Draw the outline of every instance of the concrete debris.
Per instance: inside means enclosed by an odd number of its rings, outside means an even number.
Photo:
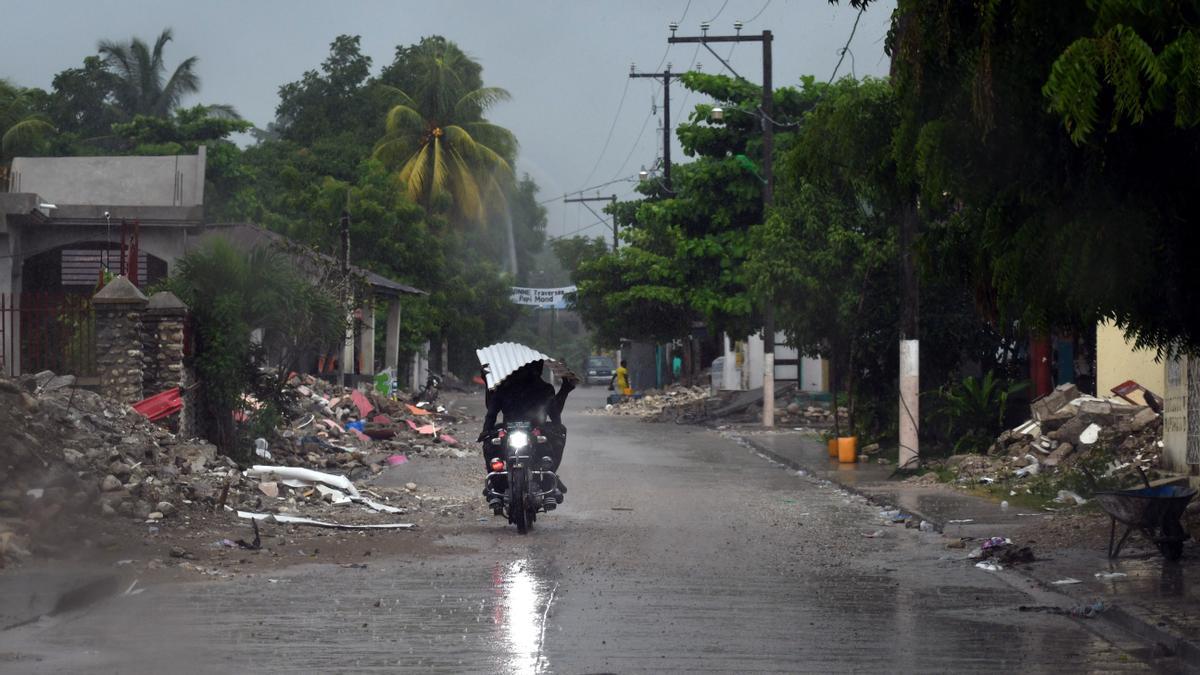
[[[954,482],[964,485],[1020,483],[1036,476],[1049,476],[1052,481],[1082,466],[1105,473],[1106,477],[1135,478],[1136,467],[1146,471],[1162,468],[1162,417],[1152,409],[1133,405],[1121,398],[1102,398],[1082,394],[1073,384],[1060,386],[1031,404],[1031,419],[1000,434],[985,455],[957,455],[944,460],[943,465],[955,472]]]
[[[756,423],[761,421],[763,398],[762,388],[745,391],[723,391],[713,394],[707,387],[688,387],[673,385],[664,390],[648,390],[629,396],[611,396],[605,408],[592,412],[638,417],[650,422],[700,423],[719,420],[723,423]],[[797,392],[794,382],[777,388],[775,408],[776,424],[781,427],[831,428],[834,424],[834,417],[828,403],[803,392]],[[847,420],[847,411],[843,409],[838,412],[841,420]],[[868,454],[879,449],[875,447],[863,449]]]
[[[160,527],[188,525],[194,512],[262,511],[295,518],[302,513],[321,517],[339,507],[348,526],[369,525],[382,514],[424,509],[406,494],[403,490],[384,488],[368,499],[353,484],[385,471],[399,455],[409,462],[427,458],[464,458],[474,453],[456,446],[457,425],[476,422],[463,408],[411,413],[403,401],[333,385],[309,376],[294,376],[289,380],[283,419],[291,420],[245,449],[248,458],[271,458],[270,475],[242,475],[238,463],[204,440],[186,438],[146,419],[129,406],[76,386],[74,378],[45,372],[14,379],[0,378],[0,558],[0,568],[39,555],[55,555],[70,538],[64,528],[75,527],[103,537],[105,520],[152,521],[151,535]],[[438,429],[438,435],[418,435],[406,423],[415,418]],[[346,425],[361,421],[367,433],[360,436],[346,432]],[[295,471],[311,471],[297,487],[284,479],[297,480]],[[370,432],[387,429],[386,440],[376,440]],[[321,494],[317,485],[330,487],[341,495]],[[346,502],[366,508],[347,510]]]

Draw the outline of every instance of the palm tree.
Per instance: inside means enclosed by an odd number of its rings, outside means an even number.
[[[0,78],[0,161],[6,161],[18,153],[31,151],[41,139],[56,130],[44,115],[34,112],[35,107],[29,90],[18,87]]]
[[[431,43],[415,59],[414,67],[419,72],[419,83],[412,95],[394,87],[379,85],[397,101],[386,117],[386,134],[375,147],[373,156],[398,169],[397,179],[410,198],[430,210],[443,208],[447,199],[452,215],[461,223],[485,224],[489,215],[507,213],[506,192],[513,179],[511,160],[518,144],[511,132],[486,120],[483,115],[493,104],[510,99],[508,91],[495,87],[468,88],[460,74],[469,60],[452,42]]]
[[[141,39],[134,37],[128,44],[110,41],[101,41],[98,48],[107,66],[117,78],[114,94],[118,108],[130,119],[138,115],[166,117],[177,107],[183,97],[199,91],[200,81],[194,69],[199,59],[195,56],[187,58],[176,67],[169,78],[165,78],[166,68],[163,58],[164,46],[174,38],[171,29],[164,29],[157,39],[152,49]]]

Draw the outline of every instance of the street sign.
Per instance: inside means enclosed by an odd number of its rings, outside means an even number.
[[[515,304],[547,308],[566,309],[566,300],[565,296],[576,292],[576,285],[556,288],[538,288],[512,287],[511,301]]]

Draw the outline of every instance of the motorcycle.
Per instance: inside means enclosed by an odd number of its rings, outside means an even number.
[[[489,500],[498,499],[509,523],[515,524],[519,533],[526,534],[533,525],[539,512],[553,511],[563,498],[557,488],[558,478],[550,468],[552,461],[549,457],[538,457],[537,449],[550,441],[538,428],[527,422],[514,422],[504,425],[490,441],[493,446],[503,446],[503,452],[490,461],[489,472],[485,480],[486,495]]]

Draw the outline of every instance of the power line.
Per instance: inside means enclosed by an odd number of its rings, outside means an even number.
[[[859,10],[857,14],[849,36],[844,46],[840,51],[839,59],[828,82],[831,85],[844,59],[859,24],[862,15],[866,7],[865,3]]]
[[[602,149],[596,161],[588,175],[582,182],[587,183],[594,175],[604,157],[612,139],[629,87],[629,80],[627,79],[615,114]]]
[[[725,0],[721,6],[717,13],[713,18],[708,21],[708,23],[714,23],[720,16],[723,13],[729,2],[729,0]]]
[[[752,17],[744,22],[744,24],[748,24],[753,22],[759,18],[771,4],[772,0],[766,0],[762,8]]]
[[[586,231],[600,225],[607,225],[608,221],[605,219],[601,219],[589,225],[581,227],[571,232],[556,236],[546,237],[546,241],[552,241],[572,237],[577,235],[582,232]]]
[[[595,190],[617,183],[624,182],[632,182],[637,176],[630,175],[618,178],[599,184],[583,188],[563,195],[558,197],[549,198],[538,202],[539,206],[554,202],[560,201],[567,196],[572,195],[581,194],[588,191]]]
[[[643,136],[649,122],[655,114],[652,112],[647,115],[637,136],[629,152],[617,172],[619,174],[624,171],[629,161],[637,149]]]
[[[655,72],[661,71],[664,64],[670,52],[671,46],[669,43],[659,63],[654,69]],[[684,10],[680,18],[675,23],[681,25],[686,18],[693,0],[688,0]]]

